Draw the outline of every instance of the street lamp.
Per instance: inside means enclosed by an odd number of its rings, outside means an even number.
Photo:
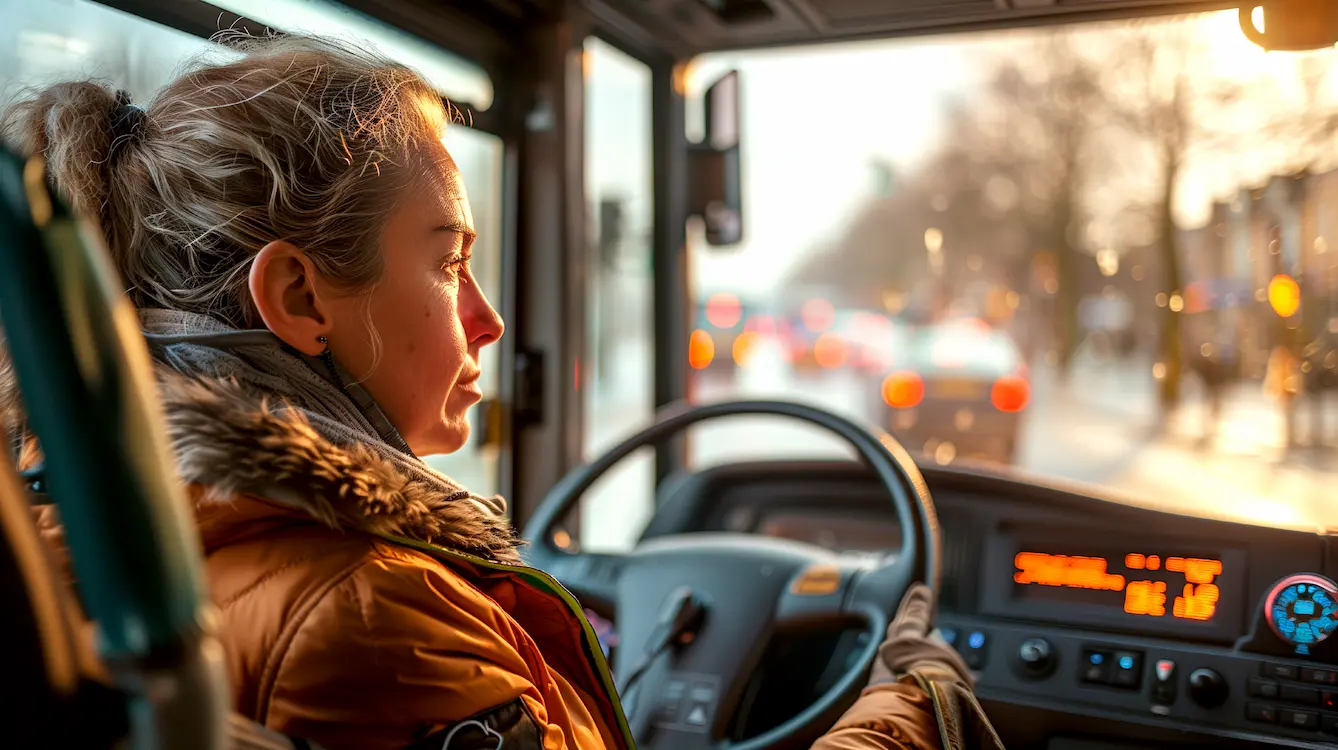
[[[943,259],[941,254],[943,243],[943,235],[941,230],[935,227],[930,227],[925,230],[924,237],[924,241],[928,256],[929,264],[935,273],[941,274],[943,267]]]
[[[1101,274],[1106,277],[1111,277],[1117,275],[1119,268],[1119,255],[1113,249],[1105,248],[1097,252],[1096,259]]]

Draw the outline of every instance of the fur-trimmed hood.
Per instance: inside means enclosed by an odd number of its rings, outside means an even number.
[[[393,534],[502,562],[520,563],[518,549],[523,543],[508,520],[480,503],[468,491],[446,492],[439,487],[401,473],[394,464],[364,446],[337,446],[310,426],[300,411],[280,408],[266,400],[255,398],[233,381],[197,380],[175,375],[162,377],[160,389],[169,433],[176,451],[179,475],[186,484],[199,487],[197,505],[228,503],[240,495],[263,499],[300,511],[333,528],[379,535]]]
[[[308,516],[318,523],[349,532],[402,536],[505,563],[521,563],[518,548],[524,544],[509,521],[465,490],[450,491],[450,483],[434,483],[406,475],[391,462],[366,446],[338,446],[312,427],[301,411],[256,396],[234,381],[192,378],[159,370],[159,390],[180,478],[188,487],[207,547],[211,538],[225,538],[245,532],[236,525],[264,523],[265,512],[255,513],[255,508],[271,508],[275,517],[291,519]],[[0,351],[0,419],[11,432],[23,419],[11,371]],[[39,513],[39,523],[48,536],[55,534],[53,512]],[[31,442],[19,450],[26,465],[41,459]],[[252,499],[247,513],[226,512],[241,499]]]

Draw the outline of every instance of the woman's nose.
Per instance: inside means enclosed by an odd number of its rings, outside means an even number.
[[[505,325],[500,315],[490,303],[479,285],[475,282],[466,287],[470,292],[462,302],[462,317],[467,337],[470,343],[479,347],[486,346],[500,339],[505,330]]]

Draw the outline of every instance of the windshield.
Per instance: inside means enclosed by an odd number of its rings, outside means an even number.
[[[1338,256],[1328,250],[1338,230],[1338,76],[1334,52],[1266,53],[1244,40],[1234,11],[1191,16],[777,51],[719,54],[697,59],[688,76],[692,96],[730,69],[741,71],[745,240],[735,248],[709,248],[698,233],[689,240],[694,297],[709,308],[696,317],[689,360],[695,400],[772,396],[814,403],[886,428],[927,464],[977,464],[1097,485],[1135,501],[1184,513],[1311,529],[1338,521],[1338,502],[1325,499],[1337,471],[1338,415],[1331,393],[1338,384]],[[699,427],[690,442],[697,467],[745,459],[849,456],[838,443],[815,432],[766,419]],[[732,316],[710,315],[710,300],[731,300]]]

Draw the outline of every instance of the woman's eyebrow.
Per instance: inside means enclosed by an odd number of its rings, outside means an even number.
[[[477,238],[477,234],[475,230],[459,220],[453,220],[437,227],[436,231],[445,231],[457,233],[464,235],[472,241]]]

